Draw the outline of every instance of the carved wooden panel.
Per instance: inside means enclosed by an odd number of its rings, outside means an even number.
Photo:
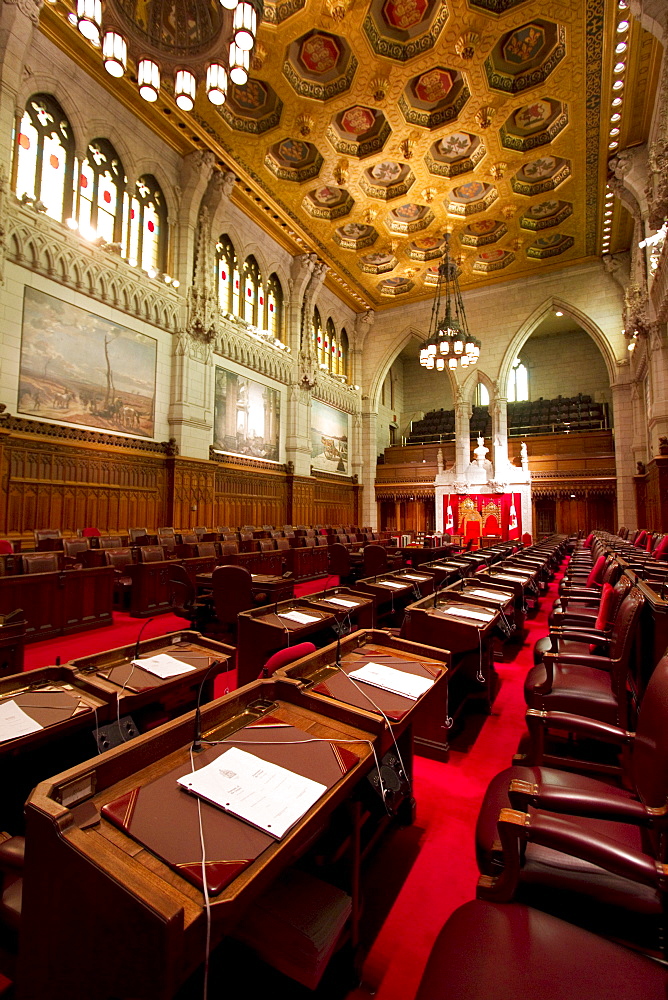
[[[240,526],[244,524],[260,525],[265,524],[281,525],[287,522],[287,489],[285,471],[276,472],[269,469],[240,468],[229,465],[220,465],[216,468],[213,525]]]
[[[294,477],[293,487],[291,524],[359,524],[359,493],[361,488],[347,480],[341,482],[318,475],[310,477]]]
[[[668,456],[658,456],[648,461],[645,476],[635,476],[638,527],[646,527],[651,530],[664,532],[668,531]]]

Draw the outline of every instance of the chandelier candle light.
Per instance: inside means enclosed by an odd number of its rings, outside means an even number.
[[[438,269],[438,278],[431,315],[429,335],[420,352],[420,364],[430,370],[445,371],[447,361],[447,368],[454,370],[459,366],[466,368],[477,363],[480,353],[481,342],[469,333],[458,279],[456,262],[450,258],[449,234],[445,233],[445,256]]]
[[[134,60],[139,94],[150,103],[157,102],[164,75],[169,72],[174,80],[173,94],[176,105],[183,111],[190,112],[194,108],[198,81],[203,82],[209,100],[220,107],[226,99],[229,80],[242,87],[248,80],[251,54],[264,9],[263,0],[173,0],[155,0],[149,5],[128,5],[119,0],[77,0],[76,15],[70,15],[80,32],[94,46],[101,49],[104,66],[111,76],[121,79],[128,71],[128,54]]]

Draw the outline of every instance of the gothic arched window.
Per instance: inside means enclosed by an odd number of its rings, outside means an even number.
[[[282,341],[283,339],[283,296],[282,287],[276,274],[272,272],[266,284],[267,316],[266,327],[275,338]]]
[[[84,236],[88,230],[93,230],[95,235],[103,237],[107,242],[118,242],[122,239],[123,219],[123,197],[125,189],[126,179],[122,164],[116,152],[110,142],[102,137],[89,142],[86,158],[83,162],[79,171],[77,221]]]
[[[250,325],[261,326],[262,324],[258,322],[258,310],[261,287],[261,280],[259,268],[254,256],[250,255],[246,260],[242,268],[243,288],[243,312],[242,316]]]
[[[156,179],[151,175],[144,175],[136,181],[134,193],[130,196],[126,196],[127,214],[127,245],[124,249],[129,262],[146,270],[166,271],[167,231],[167,212],[163,193]]]
[[[316,305],[314,308],[312,324],[313,328],[313,347],[318,363],[324,363],[324,336],[322,326],[322,322],[319,310]]]
[[[63,221],[71,216],[75,167],[74,141],[70,124],[58,102],[48,94],[35,94],[28,100],[16,140],[16,194],[19,199],[25,195],[45,203],[47,215],[59,221]]]
[[[324,352],[324,361],[329,372],[335,372],[334,360],[337,349],[337,340],[335,326],[330,316],[326,322]]]
[[[348,336],[345,328],[342,328],[339,338],[337,357],[337,373],[345,377],[348,382],[350,380],[349,365],[349,349]]]
[[[507,397],[509,402],[529,401],[528,378],[528,371],[525,365],[522,364],[519,358],[515,358],[508,380]]]
[[[221,235],[216,245],[218,293],[219,304],[222,311],[233,314],[233,288],[234,274],[236,270],[236,254],[232,243],[227,235]]]

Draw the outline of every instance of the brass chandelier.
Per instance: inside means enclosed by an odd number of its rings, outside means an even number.
[[[428,337],[420,352],[420,364],[430,370],[444,371],[446,367],[452,371],[459,367],[466,368],[477,363],[480,353],[481,342],[469,333],[463,302],[459,285],[456,262],[450,258],[449,234],[445,233],[445,255],[438,269],[438,279],[433,303]]]
[[[198,83],[203,81],[208,99],[215,105],[221,106],[226,100],[229,79],[241,87],[248,81],[251,54],[264,8],[263,0],[156,0],[148,5],[137,0],[77,0],[76,13],[70,16],[83,36],[101,50],[104,66],[111,76],[121,79],[128,71],[128,55],[134,60],[139,94],[148,102],[156,102],[162,86],[173,91],[175,103],[182,111],[193,111]],[[173,82],[166,85],[168,75]]]

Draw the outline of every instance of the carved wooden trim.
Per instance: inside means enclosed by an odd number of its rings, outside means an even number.
[[[209,449],[210,460],[215,462],[219,465],[229,468],[247,468],[267,471],[284,475],[286,474],[286,465],[278,463],[264,461],[260,459],[246,458],[242,456],[232,456],[215,450],[212,444]]]
[[[168,442],[158,442],[99,431],[92,431],[73,426],[54,424],[18,417],[3,413],[0,417],[0,429],[22,435],[76,442],[83,442],[101,446],[112,446],[116,448],[129,449],[163,455],[169,455],[174,446]]]

